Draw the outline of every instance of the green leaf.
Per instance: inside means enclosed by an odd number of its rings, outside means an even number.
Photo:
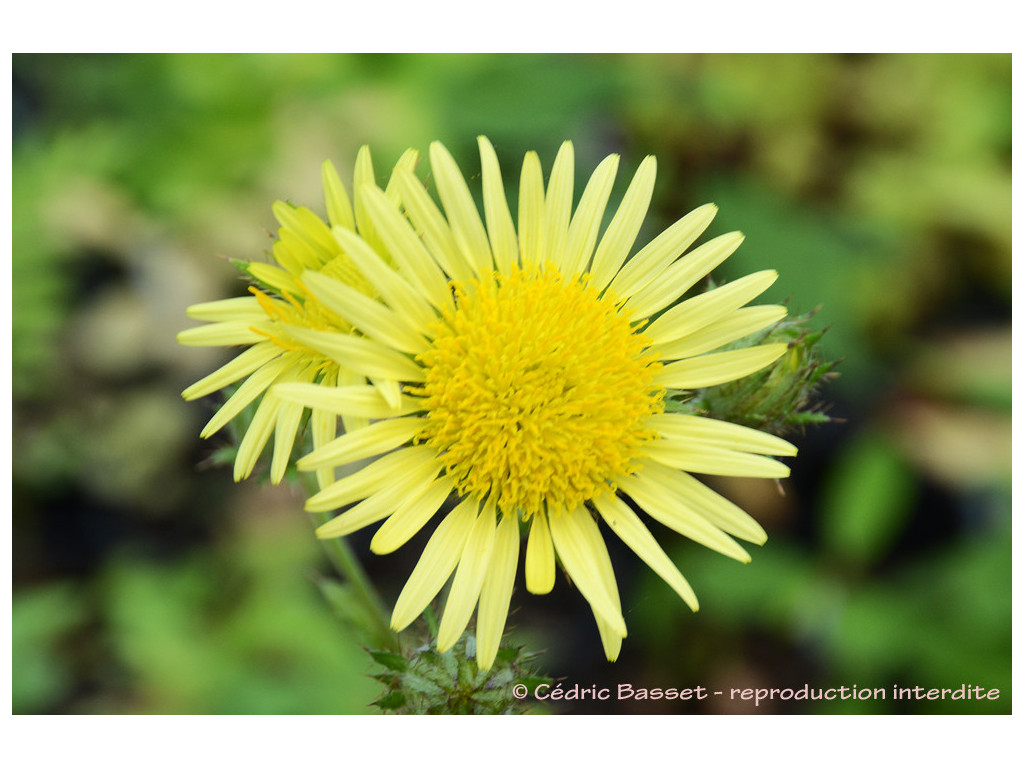
[[[403,692],[398,690],[393,690],[383,696],[374,703],[381,709],[388,710],[399,709],[405,704],[406,698]]]
[[[405,672],[408,668],[408,660],[403,656],[397,653],[387,651],[369,650],[371,656],[375,661],[388,669],[400,672]]]

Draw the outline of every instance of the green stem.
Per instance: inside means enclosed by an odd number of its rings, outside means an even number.
[[[336,569],[346,580],[352,590],[353,594],[359,601],[373,625],[370,629],[380,643],[392,650],[399,650],[398,638],[390,629],[387,609],[382,599],[368,578],[361,564],[346,540],[342,537],[320,539],[329,558]],[[320,525],[331,519],[330,513],[313,513]]]

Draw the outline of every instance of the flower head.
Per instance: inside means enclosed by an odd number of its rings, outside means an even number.
[[[379,555],[402,546],[442,509],[446,510],[398,600],[391,621],[395,631],[410,625],[455,573],[437,637],[442,652],[457,642],[476,608],[477,655],[481,669],[492,665],[505,624],[520,556],[520,524],[528,526],[524,583],[536,595],[553,589],[557,559],[592,607],[607,656],[616,659],[626,631],[615,578],[598,520],[647,562],[696,611],[693,591],[633,507],[670,528],[742,562],[750,558],[733,537],[762,544],[766,533],[753,519],[688,473],[785,478],[789,469],[768,455],[795,455],[792,444],[755,430],[694,415],[666,412],[667,399],[683,391],[735,380],[767,366],[786,351],[785,343],[713,352],[782,319],[783,306],[744,306],[776,280],[774,271],[759,272],[679,303],[679,298],[739,246],[742,235],[725,234],[680,257],[710,223],[715,206],[699,207],[629,258],[652,195],[655,158],[644,159],[605,231],[599,232],[619,160],[613,155],[599,164],[573,212],[573,149],[567,141],[559,151],[545,190],[539,158],[531,152],[523,162],[516,227],[511,217],[494,149],[481,137],[483,221],[455,161],[440,143],[430,146],[431,166],[444,213],[408,168],[396,168],[393,179],[402,207],[374,187],[363,188],[367,215],[394,265],[386,264],[377,248],[346,228],[334,227],[334,237],[376,292],[376,298],[321,271],[300,275],[310,296],[360,332],[360,337],[294,325],[291,338],[366,377],[388,377],[404,387],[396,404],[370,385],[327,387],[293,382],[273,389],[278,399],[373,422],[318,447],[298,462],[300,470],[319,470],[373,457],[380,457],[323,489],[306,503],[311,512],[348,508],[317,531],[321,537],[341,536],[383,520],[370,546]]]
[[[354,176],[355,208],[330,160],[323,163],[322,174],[329,226],[309,209],[279,201],[272,207],[280,226],[272,255],[275,263],[249,262],[241,266],[254,283],[249,289],[250,296],[194,305],[188,309],[188,316],[209,324],[179,332],[178,341],[183,345],[248,347],[235,359],[186,389],[182,396],[192,401],[245,379],[202,430],[204,439],[217,432],[257,399],[259,404],[239,446],[234,469],[235,481],[248,477],[272,434],[275,438],[270,477],[277,484],[283,477],[305,409],[299,404],[278,399],[270,389],[282,382],[315,382],[328,387],[364,384],[368,378],[298,340],[292,328],[316,329],[345,337],[355,332],[351,323],[320,302],[303,284],[303,274],[322,274],[368,297],[376,297],[375,289],[341,248],[330,227],[360,233],[365,241],[373,244],[385,262],[389,261],[386,248],[381,244],[365,211],[364,190],[376,187],[369,149],[363,146],[357,157]],[[315,447],[336,437],[336,414],[313,407],[311,420]],[[395,381],[377,381],[380,391],[393,403],[400,395]],[[398,161],[397,168],[413,168],[418,154],[410,150]],[[367,424],[364,417],[345,416],[345,428],[351,431]],[[321,486],[334,481],[332,468],[317,472]]]

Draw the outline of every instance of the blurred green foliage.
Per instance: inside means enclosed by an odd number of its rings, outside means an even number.
[[[474,137],[483,132],[493,140],[512,191],[523,152],[536,149],[547,169],[562,139],[573,138],[580,175],[611,151],[624,155],[617,196],[644,154],[657,154],[659,177],[643,239],[705,201],[721,207],[710,235],[741,228],[748,239],[715,280],[773,267],[781,274],[765,301],[789,300],[794,315],[818,307],[824,360],[843,358],[840,380],[824,395],[844,424],[813,428],[793,439],[802,449],[784,486],[721,480],[717,487],[763,522],[770,538],[745,566],[656,531],[702,600],[695,616],[630,554],[613,549],[630,634],[617,665],[605,664],[583,599],[564,584],[543,600],[516,589],[512,622],[515,642],[540,651],[544,673],[569,681],[685,686],[984,685],[1004,691],[995,702],[849,702],[812,706],[809,711],[910,712],[1008,712],[1010,708],[1010,55],[32,55],[13,56],[13,274],[14,496],[13,708],[15,712],[362,712],[381,693],[371,663],[320,592],[329,571],[296,497],[251,483],[233,489],[228,470],[201,471],[228,440],[195,438],[215,406],[183,405],[177,393],[223,359],[218,353],[176,347],[186,305],[244,291],[228,258],[259,259],[269,246],[272,200],[286,199],[322,210],[319,167],[329,157],[348,179],[358,145],[371,143],[379,174],[407,147],[443,140],[471,179],[479,170]],[[396,555],[368,560],[387,598],[394,599],[422,544],[413,542]],[[578,707],[573,711],[735,711],[712,702],[701,709]]]

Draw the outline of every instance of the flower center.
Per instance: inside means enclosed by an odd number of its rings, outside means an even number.
[[[655,435],[643,427],[649,415],[663,411],[663,391],[652,383],[659,366],[643,334],[633,328],[610,296],[601,297],[585,280],[569,279],[549,266],[516,268],[455,286],[456,307],[434,326],[433,348],[419,357],[426,368],[426,384],[410,391],[425,397],[426,424],[419,437],[436,450],[462,494],[492,495],[501,511],[522,513],[524,519],[545,504],[551,511],[570,510],[613,486],[616,476],[633,471],[643,443]]]

